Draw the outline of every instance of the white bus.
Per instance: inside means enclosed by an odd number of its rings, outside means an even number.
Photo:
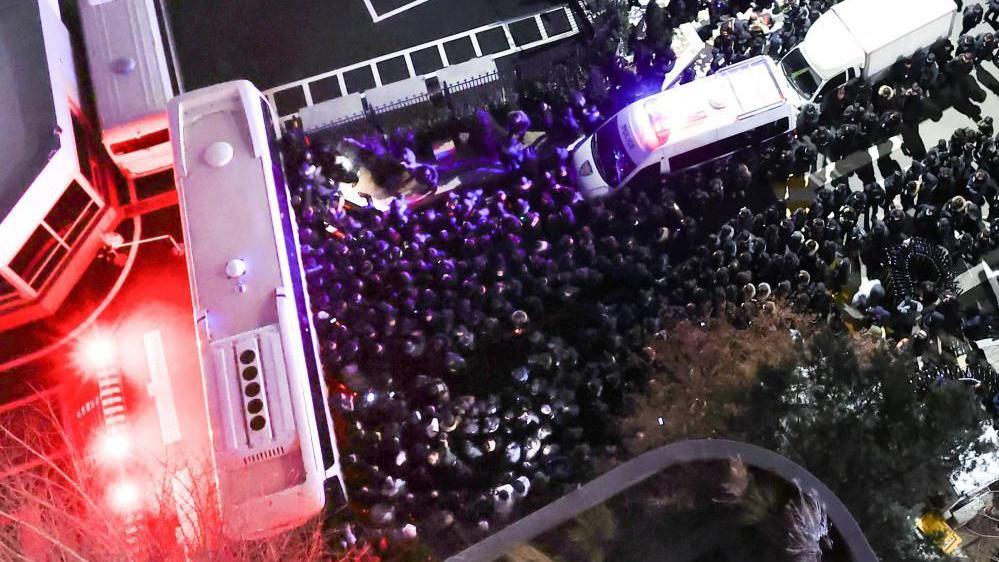
[[[297,228],[282,170],[275,113],[260,92],[248,81],[233,81],[182,94],[168,103],[171,140],[187,254],[206,403],[211,425],[213,450],[226,535],[235,538],[262,538],[298,525],[319,513],[327,502],[343,504],[346,499],[321,363],[299,252]]]
[[[172,164],[166,114],[166,103],[179,89],[176,72],[165,48],[160,27],[161,19],[156,9],[155,0],[78,0],[80,18],[103,141],[110,155],[127,176],[138,177],[169,168]]]
[[[602,124],[592,136],[584,139],[573,151],[573,169],[583,193],[589,197],[599,197],[630,181],[643,170],[663,174],[683,170],[794,131],[796,126],[798,99],[771,59],[762,55],[728,67],[711,76],[653,95],[630,105]]]

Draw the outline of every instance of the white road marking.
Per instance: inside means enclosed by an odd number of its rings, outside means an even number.
[[[882,157],[892,153],[902,146],[902,135],[897,135],[877,145],[872,146],[865,150],[861,150],[850,154],[838,161],[829,163],[821,169],[809,175],[807,185],[810,189],[831,183],[837,179],[851,174],[858,169],[877,161]]]
[[[373,21],[376,23],[389,18],[395,16],[429,1],[430,0],[415,0],[408,3],[383,14],[379,14],[371,3],[371,0],[363,0],[366,7]]]
[[[312,82],[335,76],[340,84],[342,94],[346,94],[347,90],[344,81],[344,73],[363,67],[374,67],[377,63],[402,56],[405,60],[409,74],[406,78],[420,76],[427,78],[435,76],[436,71],[421,75],[416,72],[411,57],[412,53],[428,48],[437,48],[441,53],[443,44],[459,39],[468,37],[472,40],[474,48],[479,46],[476,35],[485,31],[501,28],[508,43],[507,48],[488,55],[491,59],[497,59],[522,51],[555,42],[579,34],[579,28],[574,16],[569,8],[564,5],[559,7],[545,9],[535,14],[530,14],[502,22],[497,22],[438,39],[399,51],[390,53],[313,76],[264,90],[264,94],[271,100],[277,93],[298,88],[305,90],[307,99],[312,99],[310,86]],[[542,39],[517,46],[514,42],[509,26],[520,21],[532,20],[537,24],[538,16],[561,11],[565,14],[570,26],[569,30],[551,36],[541,27]],[[296,111],[292,113],[280,115],[280,121],[284,123],[298,115]],[[482,50],[478,48],[477,55]]]

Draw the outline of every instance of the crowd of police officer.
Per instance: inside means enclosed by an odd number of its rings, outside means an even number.
[[[589,477],[595,457],[616,455],[621,441],[617,422],[644,388],[655,362],[646,345],[676,319],[724,315],[743,326],[780,305],[811,313],[832,326],[877,330],[904,351],[937,355],[929,362],[946,363],[936,342],[984,337],[993,331],[993,318],[959,304],[952,276],[999,246],[999,224],[990,227],[988,209],[999,208],[999,152],[991,118],[982,119],[976,129],[960,129],[881,181],[852,190],[845,179],[819,189],[806,205],[795,209],[769,196],[772,186],[815,165],[818,130],[871,121],[865,111],[905,111],[894,98],[897,85],[921,81],[927,64],[952,65],[943,47],[932,60],[908,61],[883,88],[852,83],[822,110],[806,108],[798,141],[775,141],[675,177],[625,187],[605,200],[585,200],[572,185],[567,152],[554,143],[531,148],[523,143],[526,130],[550,129],[556,138],[566,135],[557,121],[516,111],[506,118],[506,135],[471,135],[469,143],[497,160],[502,181],[451,191],[418,209],[396,200],[388,211],[342,208],[329,180],[346,175],[343,156],[331,145],[306,142],[299,130],[289,130],[285,151],[307,277],[325,364],[341,388],[348,435],[342,448],[353,507],[364,524],[356,532],[402,540],[420,536],[444,550],[505,523],[522,508],[538,505]],[[400,150],[414,150],[412,135],[395,135]],[[966,360],[980,372],[992,370],[972,352]]]

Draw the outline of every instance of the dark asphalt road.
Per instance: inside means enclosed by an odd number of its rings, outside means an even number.
[[[563,3],[555,0],[430,0],[375,24],[363,0],[245,0],[224,3],[211,0],[165,0],[169,12],[185,87],[191,89],[233,79],[248,78],[262,90],[496,22],[514,18]],[[377,0],[372,4],[379,14],[406,2]]]

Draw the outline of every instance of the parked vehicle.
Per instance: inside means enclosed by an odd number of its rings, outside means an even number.
[[[642,173],[665,174],[690,168],[794,131],[796,124],[796,95],[770,57],[760,56],[726,68],[708,77],[653,95],[630,105],[609,119],[573,150],[573,168],[582,192],[589,197],[603,196]]]
[[[780,66],[788,81],[804,100],[814,102],[827,93],[855,77],[861,77],[871,83],[877,82],[900,60],[911,56],[921,48],[928,48],[936,42],[949,37],[956,12],[956,4],[951,0],[846,0],[835,5],[815,21],[800,44],[785,55],[780,62]]]
[[[344,506],[346,498],[319,351],[299,248],[298,232],[282,170],[276,114],[264,96],[248,81],[233,81],[199,89],[173,98],[167,105],[192,293],[206,404],[210,420],[215,466],[225,534],[232,538],[259,539],[305,523],[330,503],[332,509]]]
[[[89,0],[79,2],[80,18],[103,141],[111,157],[127,176],[138,177],[167,169],[173,164],[167,127],[166,103],[179,89],[179,83],[162,38],[161,19],[154,0]]]

